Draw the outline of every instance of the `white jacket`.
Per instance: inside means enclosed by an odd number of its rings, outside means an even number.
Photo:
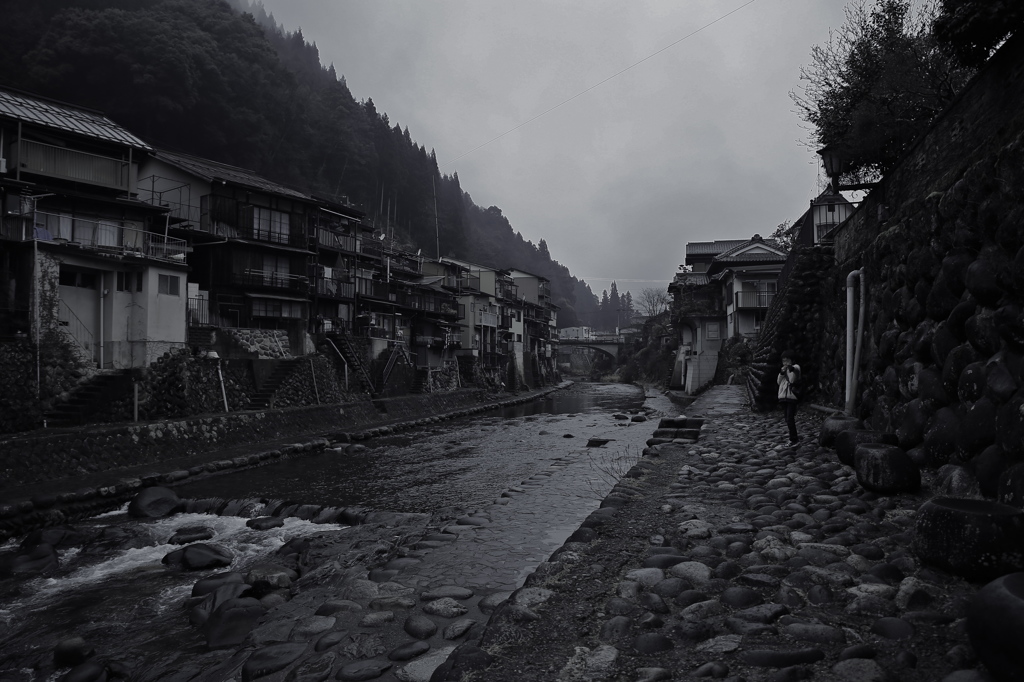
[[[792,384],[799,381],[801,375],[801,371],[799,365],[793,364],[787,370],[784,366],[780,372],[777,380],[779,387],[778,396],[778,400],[782,401],[786,400],[791,401],[796,401],[797,397],[792,390]]]

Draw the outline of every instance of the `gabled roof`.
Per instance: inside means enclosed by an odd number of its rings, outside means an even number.
[[[111,120],[100,112],[12,90],[0,89],[0,116],[51,129],[74,134],[102,141],[120,144],[149,151],[151,147],[139,138]]]
[[[301,192],[268,180],[249,170],[210,160],[175,152],[156,150],[154,154],[155,158],[208,181],[223,181],[264,192],[301,200],[314,201],[312,197]]]
[[[688,242],[686,245],[686,255],[716,255],[730,249],[747,242],[749,240],[739,239],[732,240],[718,240],[706,242]]]
[[[785,261],[788,256],[787,251],[773,240],[765,240],[756,234],[752,239],[746,240],[719,254],[713,259],[716,262],[759,261],[766,262]]]

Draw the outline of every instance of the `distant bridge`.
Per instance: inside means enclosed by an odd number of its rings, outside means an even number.
[[[568,349],[573,352],[577,349],[581,350],[587,348],[609,355],[613,358],[617,358],[624,345],[621,337],[614,337],[610,339],[559,339],[559,349]]]

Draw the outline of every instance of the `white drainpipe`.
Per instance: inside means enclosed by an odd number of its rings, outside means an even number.
[[[849,273],[846,280],[847,302],[846,382],[846,398],[845,411],[847,415],[853,416],[857,385],[857,370],[860,364],[863,330],[865,322],[866,300],[866,282],[864,269],[862,268]],[[853,323],[854,307],[854,287],[858,274],[860,279],[860,302],[857,327],[855,336]]]

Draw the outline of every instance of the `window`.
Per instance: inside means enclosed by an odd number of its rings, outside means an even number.
[[[715,322],[708,322],[706,330],[706,338],[710,340],[720,338],[720,327],[719,323]]]
[[[60,285],[90,289],[96,289],[98,280],[96,273],[83,272],[67,269],[62,267],[59,272],[58,279]]]
[[[116,291],[123,291],[130,292],[133,290],[140,292],[142,291],[142,272],[137,273],[120,271],[116,273]]]
[[[257,317],[302,318],[302,303],[269,299],[254,299],[252,302],[252,316]]]
[[[282,243],[288,243],[290,234],[290,218],[289,214],[255,206],[253,214],[254,228],[256,238]]]
[[[158,282],[158,293],[175,296],[179,296],[180,277],[171,275],[160,274]]]

